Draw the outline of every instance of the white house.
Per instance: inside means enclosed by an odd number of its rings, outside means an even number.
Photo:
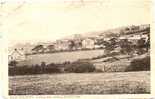
[[[8,57],[8,60],[11,61],[21,61],[26,60],[26,58],[25,54],[23,50],[19,50],[15,49]]]
[[[67,40],[57,40],[55,46],[55,50],[59,51],[64,50],[69,50],[69,41]]]
[[[86,38],[88,39],[84,39],[82,42],[82,48],[87,49],[93,49],[95,46],[95,41],[92,39]]]
[[[103,41],[108,41],[112,38],[108,37],[103,39],[105,40]]]
[[[133,40],[137,40],[141,39],[142,36],[140,35],[133,35],[129,37],[128,36],[128,40],[132,41]]]
[[[150,24],[144,24],[146,25],[141,25],[140,28],[142,30],[150,27]]]

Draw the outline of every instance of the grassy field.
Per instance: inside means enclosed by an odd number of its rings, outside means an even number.
[[[54,63],[63,63],[67,61],[72,62],[76,61],[80,59],[90,59],[94,57],[96,57],[100,55],[103,55],[104,54],[104,50],[103,49],[101,50],[94,50],[80,51],[64,52],[54,53],[42,54],[28,55],[27,58],[27,64],[31,64],[29,65],[36,64],[40,64],[42,62],[46,62],[47,64]]]
[[[59,94],[145,94],[150,93],[150,72],[148,71],[142,71],[140,72],[127,72],[107,73],[81,73],[75,74],[77,73],[61,74],[50,74],[34,75],[14,76],[10,76],[9,79],[9,94],[12,95],[38,95],[40,94],[45,95],[54,94],[52,95]]]

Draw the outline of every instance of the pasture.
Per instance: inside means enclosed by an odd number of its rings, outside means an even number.
[[[28,55],[27,58],[26,63],[29,65],[36,64],[40,64],[42,62],[46,62],[47,64],[54,63],[60,63],[69,62],[67,61],[71,62],[78,61],[76,60],[83,59],[91,59],[91,58],[99,56],[104,54],[104,50],[103,49],[101,50],[90,50],[80,51],[64,52],[54,53],[40,54]]]
[[[142,71],[138,72],[127,72],[99,73],[78,73],[58,74],[50,74],[34,75],[14,76],[10,76],[9,79],[9,94],[12,95],[58,95],[77,94],[146,94],[150,93],[150,72],[148,71]]]

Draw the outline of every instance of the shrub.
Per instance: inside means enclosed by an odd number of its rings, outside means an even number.
[[[75,62],[67,66],[66,66],[64,70],[67,72],[81,73],[88,72],[94,72],[96,70],[93,64],[89,62],[82,62],[78,61],[76,62]]]
[[[10,61],[8,65],[11,66],[15,66],[19,63],[16,61]]]
[[[21,67],[9,67],[9,75],[23,75],[32,73],[32,69],[29,69],[31,68],[27,66],[23,66]]]
[[[147,70],[145,71],[150,70],[150,58],[151,57],[147,56],[144,58],[138,59],[134,59],[130,64],[130,66],[125,70],[128,71],[143,71]]]
[[[57,64],[52,64],[46,65],[46,63],[44,62],[42,62],[41,65],[35,64],[37,65],[28,66],[24,65],[26,66],[17,66],[19,67],[15,66],[9,67],[9,75],[26,75],[37,74],[41,74],[56,73],[61,73],[61,70],[59,65]]]
[[[61,70],[59,65],[55,64],[50,64],[46,66],[44,71],[46,72],[44,73],[61,73]]]
[[[67,62],[60,64],[56,64],[52,63],[47,65],[46,64],[45,62],[42,62],[41,65],[35,64],[37,65],[27,66],[28,65],[22,66],[13,66],[9,67],[9,75],[25,75],[38,74],[42,74],[57,73],[62,73],[67,72],[74,73],[78,73],[93,72],[101,72],[101,71],[96,69],[93,64],[85,61],[79,61],[75,62],[72,63],[68,62]]]

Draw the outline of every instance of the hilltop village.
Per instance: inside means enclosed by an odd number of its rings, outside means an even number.
[[[115,51],[117,52],[122,50],[120,49],[124,46],[122,45],[131,45],[127,48],[132,47],[130,46],[134,47],[139,43],[137,42],[142,43],[141,45],[149,46],[149,42],[150,36],[149,38],[150,29],[150,25],[146,24],[147,25],[142,25],[136,26],[134,25],[122,28],[117,30],[117,32],[114,30],[109,31],[101,33],[97,35],[92,37],[88,35],[87,37],[83,37],[83,36],[79,34],[76,34],[72,37],[74,38],[66,39],[56,40],[55,42],[45,43],[41,43],[34,46],[28,47],[24,46],[21,48],[15,48],[14,51],[11,52],[9,56],[9,60],[22,60],[26,59],[26,55],[41,54],[48,53],[67,52],[71,51],[92,50],[103,49],[107,49],[107,53],[111,51]],[[107,33],[108,32],[110,33]]]

